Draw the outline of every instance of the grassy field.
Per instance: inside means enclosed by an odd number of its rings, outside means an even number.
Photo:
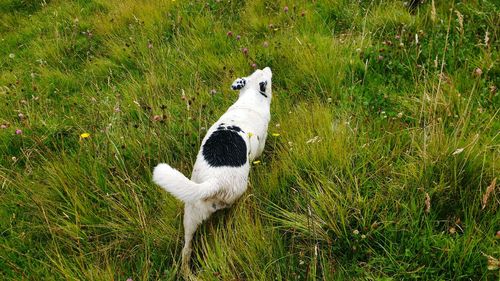
[[[5,280],[181,280],[179,272],[182,243],[182,204],[151,182],[151,170],[158,162],[167,162],[189,175],[206,129],[238,98],[228,87],[236,77],[250,74],[254,67],[274,69],[272,115],[265,153],[252,169],[248,191],[233,208],[216,214],[196,232],[192,268],[201,280],[406,280],[499,280],[500,244],[500,126],[500,55],[500,4],[494,0],[454,1],[428,0],[412,9],[399,1],[367,1],[325,0],[288,2],[284,1],[80,0],[0,0],[0,279]]]

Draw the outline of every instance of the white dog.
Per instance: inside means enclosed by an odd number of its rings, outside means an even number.
[[[215,211],[229,207],[246,191],[249,172],[251,162],[263,152],[267,134],[267,130],[270,119],[270,105],[272,96],[271,85],[272,71],[267,67],[262,70],[256,70],[251,76],[236,79],[232,85],[232,90],[240,90],[238,100],[220,118],[208,131],[204,138],[193,169],[191,180],[187,178],[179,171],[163,163],[156,166],[153,172],[153,181],[177,198],[185,203],[184,218],[185,243],[182,253],[182,268],[185,274],[190,274],[189,264],[192,248],[191,244],[193,236],[200,223],[210,217]]]

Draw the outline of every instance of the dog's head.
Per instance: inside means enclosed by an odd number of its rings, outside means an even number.
[[[233,83],[231,87],[234,90],[240,90],[240,94],[244,93],[249,92],[256,95],[256,97],[267,99],[270,103],[272,97],[271,82],[272,77],[272,73],[271,68],[267,67],[261,70],[259,69],[247,77],[241,78],[236,79]]]

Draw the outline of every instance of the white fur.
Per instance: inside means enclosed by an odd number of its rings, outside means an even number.
[[[247,148],[247,160],[245,164],[239,167],[211,167],[205,159],[200,148],[190,180],[177,170],[164,163],[157,165],[153,172],[153,181],[177,198],[185,202],[184,219],[185,243],[182,253],[182,265],[184,273],[190,275],[189,262],[192,249],[191,242],[194,234],[200,223],[208,218],[216,211],[230,206],[246,191],[249,171],[251,162],[256,158],[260,156],[264,148],[270,116],[270,105],[272,96],[271,85],[272,71],[267,67],[262,70],[257,70],[250,76],[236,80],[232,85],[233,89],[242,87],[238,99],[219,119],[208,131],[202,142],[202,147],[212,133],[223,123],[227,126],[235,125],[244,130],[238,134],[243,137]],[[266,97],[259,92],[261,82],[267,82],[265,93]]]

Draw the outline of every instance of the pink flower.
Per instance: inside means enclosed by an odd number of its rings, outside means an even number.
[[[228,37],[232,37],[233,35],[232,31],[228,31],[227,34]]]
[[[285,6],[284,8],[284,12],[287,13],[289,9],[288,6]]]
[[[257,67],[256,63],[252,63],[251,67],[252,65],[252,68],[257,68]]]
[[[6,129],[7,127],[7,125],[3,124],[1,124],[0,127],[0,129]]]
[[[21,135],[23,133],[21,129],[16,129],[15,134],[17,135]]]
[[[240,40],[241,38],[240,34],[239,36],[238,34],[236,37],[236,40]]]
[[[129,278],[125,281],[133,281],[133,279],[131,278]]]
[[[244,55],[247,55],[248,53],[248,48],[243,48],[242,51]]]

